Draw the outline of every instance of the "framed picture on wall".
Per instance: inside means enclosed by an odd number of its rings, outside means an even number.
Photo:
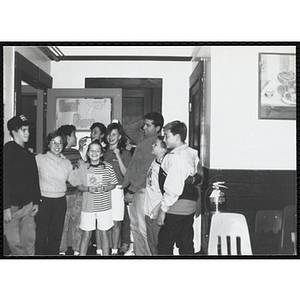
[[[296,119],[296,55],[284,53],[283,54],[275,53],[259,53],[259,119]]]

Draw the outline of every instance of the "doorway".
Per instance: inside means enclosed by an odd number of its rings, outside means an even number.
[[[154,111],[161,113],[162,109],[162,79],[156,78],[85,78],[85,88],[122,88],[122,125],[127,135],[130,140],[131,144],[136,145],[143,139],[143,132],[141,129],[143,122],[144,114]]]
[[[35,153],[42,153],[45,139],[46,127],[46,113],[47,93],[47,89],[52,87],[52,77],[38,67],[19,53],[15,51],[15,115],[24,114],[31,124],[30,129],[30,137],[28,146],[33,149]]]
[[[189,146],[197,150],[201,158],[202,156],[203,144],[203,140],[202,135],[203,137],[204,117],[204,103],[203,90],[204,70],[203,61],[200,61],[194,70],[189,79],[190,82],[189,95]]]
[[[29,140],[27,144],[29,148],[34,149],[32,150],[36,153],[37,148],[36,150],[37,140],[36,133],[37,108],[37,89],[27,84],[26,82],[22,81],[22,89],[21,87],[22,94],[22,98],[21,107],[22,115],[23,113],[31,124],[32,124],[29,129],[30,134],[29,136]]]
[[[197,150],[200,157],[203,163],[204,141],[203,137],[204,133],[204,62],[200,61],[194,70],[189,79],[190,83],[189,94],[189,146]],[[206,220],[204,216],[205,208],[203,200],[204,198],[203,188],[201,185],[200,194],[201,200],[198,202],[201,213],[201,216],[194,221],[194,229],[195,235],[199,240],[199,249],[200,253],[204,253],[202,249],[206,249],[207,245],[206,232]]]

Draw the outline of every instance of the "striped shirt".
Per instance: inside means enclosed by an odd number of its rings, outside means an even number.
[[[99,187],[101,185],[107,186],[111,184],[117,185],[118,181],[112,165],[105,161],[104,160],[104,165],[93,166],[88,163],[85,163],[80,166],[79,169],[76,180],[76,184],[79,185]],[[92,212],[98,212],[105,211],[111,209],[111,192],[110,191],[106,192],[96,192],[94,193],[84,192],[83,195],[82,211],[91,213]]]
[[[94,173],[96,177],[99,181],[99,184],[102,185],[106,186],[110,184],[118,184],[118,181],[115,173],[112,166],[110,164],[106,163],[105,165],[100,165],[96,167],[91,166],[89,167],[94,169]],[[112,208],[111,205],[111,200],[110,191],[106,192],[96,192],[94,193],[93,202],[93,212],[99,212],[108,210]]]

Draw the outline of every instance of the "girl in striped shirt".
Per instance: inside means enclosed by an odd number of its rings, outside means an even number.
[[[118,181],[112,165],[102,160],[103,153],[103,149],[99,141],[94,141],[89,146],[87,152],[87,162],[80,165],[76,180],[78,190],[83,192],[83,198],[80,227],[83,231],[80,247],[80,256],[86,255],[88,246],[93,230],[97,229],[100,235],[103,255],[110,255],[110,248],[108,232],[110,228],[114,225],[113,221],[111,201],[110,191],[114,189]]]

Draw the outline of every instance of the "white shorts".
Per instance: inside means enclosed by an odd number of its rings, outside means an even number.
[[[85,231],[92,231],[96,229],[96,220],[97,222],[97,229],[102,230],[108,230],[114,225],[113,223],[112,210],[106,210],[108,211],[98,212],[89,213],[85,212],[81,212],[80,230],[81,229]]]
[[[124,218],[124,204],[125,206],[124,199],[124,192],[121,185],[117,185],[116,188],[111,191],[112,208],[113,218],[114,221],[122,221]]]

